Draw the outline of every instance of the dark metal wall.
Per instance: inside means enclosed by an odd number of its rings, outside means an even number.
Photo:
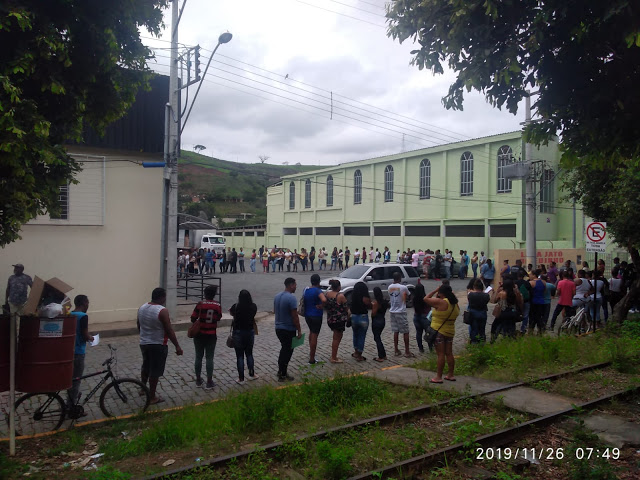
[[[168,101],[169,89],[169,77],[162,75],[154,75],[150,82],[151,90],[147,91],[140,89],[132,106],[125,116],[107,127],[103,137],[87,127],[83,135],[85,141],[77,145],[152,153],[164,152],[164,127],[165,105]]]

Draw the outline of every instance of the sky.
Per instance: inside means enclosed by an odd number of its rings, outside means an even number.
[[[525,117],[522,105],[516,116],[492,107],[479,92],[465,93],[464,111],[446,110],[440,103],[455,75],[450,71],[440,76],[410,65],[410,51],[416,48],[409,39],[402,45],[386,36],[384,0],[188,0],[177,33],[181,47],[201,45],[202,72],[221,33],[228,31],[234,35],[232,41],[220,46],[212,61],[182,136],[182,148],[188,150],[197,145],[205,146],[204,155],[246,163],[259,163],[259,156],[268,156],[271,164],[333,165],[517,130]],[[169,8],[165,14],[166,29],[158,40],[143,32],[143,42],[154,49],[157,57],[148,64],[155,71],[168,75],[171,14]],[[189,104],[196,90],[195,85],[189,89]]]

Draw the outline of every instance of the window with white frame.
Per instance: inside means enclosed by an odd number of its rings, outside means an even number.
[[[311,182],[308,178],[305,182],[305,208],[311,208]]]
[[[540,196],[540,213],[554,213],[555,209],[554,201],[555,201],[554,189],[555,185],[554,184],[555,174],[553,169],[545,169],[541,177]]]
[[[69,220],[69,184],[59,186],[58,201],[59,213],[55,214],[50,214],[50,219],[63,220]]]
[[[360,170],[356,170],[354,174],[354,204],[362,204],[362,175]]]
[[[511,179],[505,178],[504,173],[504,167],[509,164],[513,163],[513,158],[512,151],[511,147],[506,145],[499,148],[497,159],[497,193],[510,193],[512,190],[512,183]]]
[[[393,202],[394,173],[393,166],[389,165],[385,168],[384,175],[384,196],[385,202]]]
[[[295,209],[295,183],[292,181],[289,186],[289,209],[291,210]]]
[[[473,196],[473,171],[474,167],[473,162],[474,162],[472,153],[467,151],[462,154],[461,159],[461,189],[460,187],[461,196]]]
[[[334,186],[332,174],[327,177],[326,186],[326,206],[328,207],[332,207],[333,205],[333,188]]]
[[[431,164],[429,159],[423,159],[420,164],[419,175],[419,199],[429,199],[430,197]]]

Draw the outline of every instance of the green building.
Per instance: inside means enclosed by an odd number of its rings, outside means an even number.
[[[526,235],[523,194],[524,181],[506,179],[502,168],[523,156],[524,148],[522,132],[518,131],[353,162],[286,177],[267,189],[267,227],[263,238],[250,239],[268,247],[275,245],[293,249],[316,247],[362,249],[389,247],[392,252],[409,248],[449,249],[457,253],[460,249],[484,251],[489,255],[496,249],[524,248]],[[581,212],[576,213],[571,204],[563,203],[559,197],[556,176],[560,156],[557,142],[539,149],[533,148],[532,161],[541,161],[536,201],[538,248],[579,248],[583,246],[584,219]]]

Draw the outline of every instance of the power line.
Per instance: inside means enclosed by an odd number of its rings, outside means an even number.
[[[293,0],[302,4],[315,8],[351,19],[365,23],[375,26],[379,28],[386,28],[385,26],[357,17],[345,14],[324,8],[314,4],[306,2],[302,0]]]
[[[368,10],[361,8],[345,3],[341,2],[337,0],[328,0],[334,3],[354,9],[360,11],[373,15],[385,18],[386,20],[386,16],[378,13],[372,12]]]

